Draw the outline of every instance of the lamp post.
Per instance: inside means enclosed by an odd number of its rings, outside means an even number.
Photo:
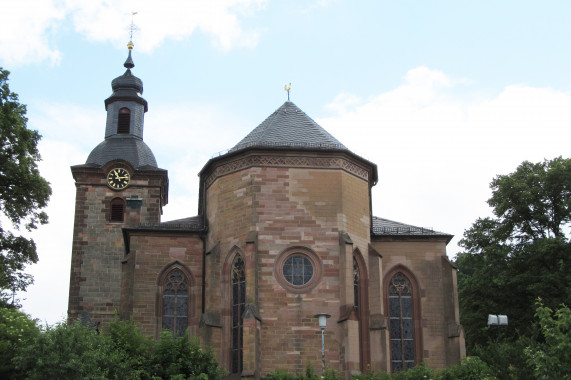
[[[321,342],[322,350],[321,348],[322,366],[322,376],[324,375],[325,367],[325,361],[324,340],[324,333],[326,326],[326,320],[332,316],[324,313],[320,313],[313,316],[318,319],[319,323],[320,330],[321,328]]]
[[[500,326],[507,326],[508,324],[508,317],[505,315],[495,315],[489,314],[488,317],[488,326],[498,326],[498,339],[499,341],[500,330]]]

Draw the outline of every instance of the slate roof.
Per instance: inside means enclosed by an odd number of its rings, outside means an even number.
[[[439,237],[446,238],[448,243],[454,236],[443,232],[435,231],[431,228],[419,227],[377,217],[373,217],[373,222],[372,235],[375,236],[402,237]]]
[[[328,150],[332,149],[343,150],[349,149],[341,143],[313,120],[291,101],[287,101],[235,146],[229,150],[229,153],[248,148],[294,148],[321,149]]]
[[[135,66],[132,59],[131,50],[129,50],[128,57],[123,66],[127,68],[124,74],[114,79],[111,84],[113,92],[111,96],[105,100],[105,106],[107,110],[108,105],[115,101],[122,100],[130,100],[142,104],[145,108],[145,112],[148,111],[148,105],[146,100],[142,98],[143,88],[143,83],[141,79],[132,74],[131,69]]]
[[[137,169],[142,169],[145,167],[157,168],[157,163],[153,153],[143,140],[134,137],[130,135],[115,135],[107,138],[92,150],[86,161],[86,165],[102,166],[113,160],[119,159],[124,160],[130,163]]]
[[[139,225],[136,229],[150,231],[170,231],[193,232],[200,232],[205,230],[202,217],[200,215],[191,217],[158,223],[144,223]]]

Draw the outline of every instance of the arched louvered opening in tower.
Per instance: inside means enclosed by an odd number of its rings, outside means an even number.
[[[130,119],[131,113],[129,109],[127,108],[121,108],[119,111],[118,118],[118,122],[117,133],[120,134],[126,134],[130,133]]]

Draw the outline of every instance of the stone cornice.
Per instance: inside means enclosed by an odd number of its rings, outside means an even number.
[[[299,168],[340,169],[368,182],[370,181],[371,175],[370,171],[352,159],[342,154],[297,154],[293,155],[289,154],[269,153],[252,153],[244,156],[239,156],[234,159],[226,161],[222,161],[215,164],[212,169],[205,177],[205,184],[207,189],[218,178],[234,172],[252,167],[276,167]]]

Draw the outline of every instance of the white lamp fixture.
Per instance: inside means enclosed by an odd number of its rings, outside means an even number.
[[[320,328],[323,329],[327,328],[326,327],[327,322],[327,318],[331,318],[329,314],[318,314],[314,316],[317,318],[318,318]]]
[[[495,315],[489,314],[488,317],[488,326],[494,325],[495,326],[507,326],[508,324],[508,317],[505,315]]]
[[[508,325],[508,317],[505,315],[498,315],[499,325]]]

